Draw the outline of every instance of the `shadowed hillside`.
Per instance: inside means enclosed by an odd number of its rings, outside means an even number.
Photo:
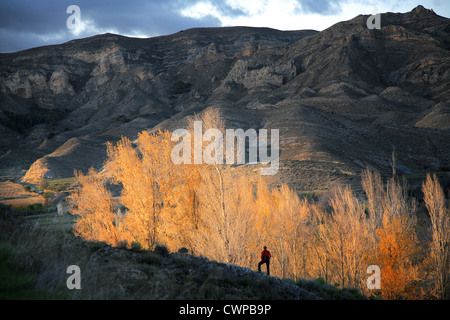
[[[226,300],[307,300],[336,299],[366,299],[357,290],[339,289],[319,281],[311,280],[303,280],[296,284],[291,279],[284,280],[258,273],[254,270],[212,261],[202,257],[196,257],[186,253],[169,253],[165,247],[161,246],[151,250],[143,250],[137,247],[131,249],[115,248],[100,242],[88,242],[75,237],[67,229],[61,228],[61,221],[53,220],[52,227],[45,226],[44,220],[34,217],[23,220],[22,218],[11,220],[5,218],[4,211],[0,217],[0,227],[2,234],[0,245],[0,259],[2,267],[2,286],[0,293],[1,299],[80,299],[87,300],[96,299],[171,300],[175,299],[196,300],[203,299]],[[68,290],[65,285],[69,275],[66,273],[67,265],[77,264],[82,271],[82,284],[80,290]]]

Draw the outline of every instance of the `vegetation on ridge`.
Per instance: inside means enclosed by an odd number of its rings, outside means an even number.
[[[105,165],[107,175],[91,169],[87,175],[78,174],[80,186],[71,199],[74,209],[73,214],[78,215],[74,228],[76,234],[86,239],[102,241],[114,246],[128,246],[136,242],[145,249],[152,249],[158,244],[164,244],[172,253],[184,246],[196,255],[201,255],[217,261],[252,268],[258,263],[260,250],[266,244],[273,254],[272,273],[278,277],[295,279],[320,278],[341,288],[355,288],[369,295],[373,293],[367,287],[367,267],[377,265],[382,271],[382,288],[375,293],[385,299],[448,298],[449,272],[450,215],[444,192],[436,176],[428,174],[422,186],[425,207],[419,207],[416,199],[408,195],[406,186],[395,176],[384,182],[380,174],[367,169],[362,174],[362,185],[365,194],[364,198],[357,197],[349,186],[337,186],[331,190],[326,201],[314,202],[299,198],[296,192],[285,185],[270,188],[262,176],[254,183],[245,176],[233,180],[228,175],[231,169],[226,165],[174,165],[169,156],[173,146],[169,132],[150,133],[144,132],[139,136],[135,147],[126,139],[108,146],[108,159]],[[211,108],[200,116],[205,128],[224,128],[224,120]],[[107,187],[107,183],[119,184],[122,190],[116,203]]]

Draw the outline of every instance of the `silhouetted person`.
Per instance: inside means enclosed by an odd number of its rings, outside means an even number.
[[[270,263],[271,253],[268,251],[266,246],[264,246],[264,249],[261,254],[261,260],[258,264],[258,272],[261,272],[261,266],[262,264],[266,264],[267,268],[267,275],[270,275]]]

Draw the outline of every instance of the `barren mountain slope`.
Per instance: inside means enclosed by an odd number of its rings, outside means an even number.
[[[108,34],[73,41],[56,46],[42,47],[0,56],[0,132],[3,138],[0,144],[0,172],[20,177],[27,169],[26,180],[36,181],[44,176],[48,178],[66,177],[72,174],[74,168],[85,170],[91,165],[100,167],[105,157],[106,141],[114,141],[123,136],[134,137],[142,130],[164,128],[171,130],[186,126],[185,117],[211,106],[220,107],[230,128],[279,129],[281,150],[280,171],[270,179],[275,184],[285,182],[301,190],[324,190],[337,180],[358,183],[360,171],[366,167],[375,168],[386,174],[390,172],[391,153],[394,148],[397,155],[397,171],[401,173],[418,173],[426,170],[449,171],[450,139],[448,108],[450,93],[450,20],[420,6],[407,13],[382,13],[381,30],[369,30],[366,26],[367,15],[361,15],[320,32],[310,30],[290,31],[246,27],[191,29],[171,35],[146,39],[136,39]],[[244,167],[235,170],[254,170]]]

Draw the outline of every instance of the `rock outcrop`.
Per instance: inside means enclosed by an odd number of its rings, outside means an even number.
[[[220,108],[232,128],[279,128],[281,150],[280,169],[277,175],[271,178],[274,184],[285,182],[299,189],[326,189],[335,181],[357,182],[362,169],[368,166],[389,174],[392,149],[396,151],[399,170],[405,172],[437,171],[450,167],[448,100],[450,96],[450,20],[420,6],[407,13],[383,13],[381,29],[368,30],[366,24],[368,15],[360,15],[348,21],[341,22],[321,32],[311,30],[293,31],[241,27],[190,29],[172,35],[143,39],[136,39],[108,34],[72,41],[60,45],[36,48],[14,53],[0,55],[0,119],[3,131],[9,138],[0,142],[0,152],[4,154],[13,149],[26,150],[26,158],[38,162],[22,161],[19,169],[29,169],[26,180],[72,175],[74,169],[86,170],[91,162],[101,165],[105,157],[105,142],[118,140],[122,136],[134,137],[142,130],[161,128],[173,129],[185,127],[185,117],[210,106]],[[35,124],[26,117],[34,110],[52,110],[48,117]],[[187,91],[173,92],[174,85],[180,81],[189,85]],[[11,158],[6,164],[0,157],[0,170],[11,167]],[[78,148],[67,148],[67,143],[75,138]]]

